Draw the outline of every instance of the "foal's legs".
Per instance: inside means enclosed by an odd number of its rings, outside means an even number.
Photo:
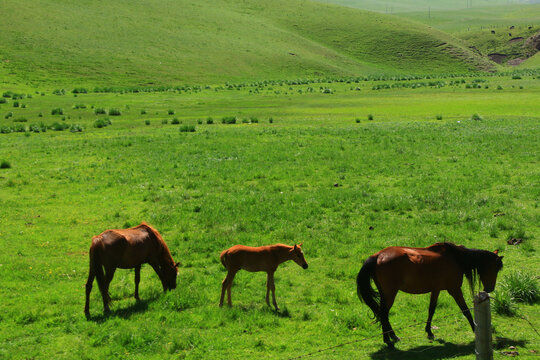
[[[229,270],[225,278],[222,283],[222,288],[219,307],[220,306],[222,308],[224,299],[225,291],[227,291],[227,296],[228,306],[232,308],[231,291],[231,287],[237,270]]]
[[[139,265],[135,267],[135,292],[134,296],[136,300],[140,300],[138,291],[139,289],[140,275],[141,265]]]
[[[272,296],[273,304],[277,312],[277,310],[279,310],[276,300],[275,295],[275,287],[274,276],[274,272],[268,272],[267,275],[267,283],[266,302],[267,304],[270,308],[269,295],[270,291],[272,291]]]
[[[454,299],[460,308],[462,312],[469,322],[470,325],[474,333],[475,329],[475,325],[469,309],[463,297],[462,290],[459,288],[455,289],[447,289],[450,294]]]
[[[436,290],[431,293],[430,300],[428,319],[426,324],[425,331],[427,332],[428,338],[429,339],[434,339],[434,336],[431,330],[431,323],[435,310],[436,307],[439,294],[439,291]]]

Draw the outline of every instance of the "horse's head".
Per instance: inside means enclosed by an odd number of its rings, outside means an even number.
[[[502,260],[504,256],[498,256],[498,250],[496,250],[492,253],[489,253],[490,256],[478,267],[478,272],[481,281],[484,287],[484,291],[488,292],[488,293],[494,290],[496,283],[498,272],[502,269],[503,265]]]
[[[162,268],[163,278],[161,279],[164,290],[164,291],[171,290],[176,288],[176,281],[178,273],[178,267],[181,263],[174,263],[173,265],[169,264],[166,266]]]
[[[304,269],[308,269],[308,265],[304,257],[304,254],[301,248],[302,244],[298,245],[295,244],[293,248],[290,251],[292,260],[295,262]]]

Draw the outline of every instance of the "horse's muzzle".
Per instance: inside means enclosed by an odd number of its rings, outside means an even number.
[[[303,265],[302,266],[303,269],[307,269],[308,268],[308,264],[307,263]]]

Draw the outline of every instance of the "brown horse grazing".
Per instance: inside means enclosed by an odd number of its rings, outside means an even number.
[[[175,263],[166,244],[157,230],[144,222],[134,228],[107,230],[99,235],[92,238],[92,244],[89,251],[90,261],[89,275],[86,284],[86,300],[84,312],[89,317],[89,299],[95,276],[103,299],[104,312],[109,312],[109,302],[111,301],[108,290],[116,268],[128,269],[135,268],[135,299],[139,300],[138,287],[140,279],[141,264],[149,263],[157,273],[162,283],[164,291],[175,289],[179,263]]]
[[[384,342],[393,348],[393,342],[399,341],[392,328],[388,318],[389,311],[399,290],[409,293],[418,294],[431,292],[428,318],[425,329],[429,338],[433,339],[433,334],[431,330],[431,323],[440,290],[446,290],[452,296],[469,322],[473,332],[475,327],[472,317],[463,297],[461,287],[464,275],[468,280],[472,291],[479,275],[485,292],[490,292],[494,290],[498,273],[502,268],[502,257],[497,255],[498,251],[492,252],[483,250],[471,249],[449,243],[437,243],[426,248],[390,247],[384,249],[369,257],[364,263],[357,277],[357,289],[358,297],[369,306],[382,326]],[[373,279],[378,291],[372,288],[370,279]]]
[[[280,244],[275,245],[256,247],[250,247],[241,245],[237,245],[223,251],[220,256],[221,262],[228,272],[222,283],[222,288],[220,302],[220,308],[223,304],[225,292],[227,289],[228,301],[228,306],[232,307],[231,294],[231,287],[235,276],[238,271],[242,269],[252,272],[264,271],[267,272],[267,282],[266,303],[270,307],[269,296],[270,291],[272,291],[273,304],[276,310],[279,310],[275,296],[274,273],[279,265],[285,261],[292,260],[305,269],[309,268],[300,245],[291,246]]]

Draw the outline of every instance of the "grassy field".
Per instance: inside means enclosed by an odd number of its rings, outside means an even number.
[[[146,0],[135,3],[124,0],[87,2],[83,5],[78,1],[27,0],[19,1],[7,0],[0,4],[3,20],[0,25],[4,40],[0,44],[0,73],[4,84],[26,84],[41,88],[49,86],[142,85],[164,85],[214,83],[233,81],[329,76],[347,76],[356,74],[462,72],[478,69],[493,69],[493,65],[470,50],[458,39],[419,23],[376,13],[302,0],[251,1],[235,0],[200,1]]]
[[[399,294],[389,317],[402,341],[392,353],[383,345],[380,330],[356,296],[355,277],[365,257],[388,245],[426,246],[438,241],[451,241],[474,248],[499,249],[505,257],[501,281],[521,270],[534,277],[539,271],[537,241],[540,236],[539,183],[540,115],[537,102],[540,87],[538,70],[501,76],[434,77],[405,80],[390,77],[378,80],[350,79],[315,82],[286,81],[217,85],[133,94],[130,88],[109,89],[117,92],[72,94],[70,86],[63,95],[53,95],[52,88],[38,91],[23,84],[2,88],[26,95],[0,104],[0,129],[41,128],[55,124],[79,124],[83,132],[57,131],[0,133],[0,247],[0,359],[188,358],[292,358],[336,346],[306,358],[313,359],[369,358],[403,359],[470,358],[474,355],[474,336],[450,296],[442,293],[434,320],[436,341],[428,342],[423,331],[430,296]],[[108,228],[131,226],[145,220],[159,229],[181,267],[177,289],[164,295],[152,268],[143,266],[139,304],[133,298],[133,271],[118,270],[111,285],[112,315],[104,317],[96,286],[92,295],[90,321],[82,315],[90,238]],[[276,271],[276,295],[282,311],[275,313],[264,305],[265,275],[240,272],[234,281],[232,309],[218,307],[220,284],[226,273],[219,261],[219,252],[235,244],[261,245],[279,242],[290,244],[302,242],[309,268],[305,270],[289,262]],[[538,304],[518,304],[518,316],[493,315],[495,358],[503,359],[510,346],[516,346],[522,358],[536,358],[540,348]],[[237,124],[221,124],[224,116],[237,116]],[[509,238],[524,239],[520,246],[507,245]],[[96,114],[98,108],[121,115]],[[185,125],[195,127],[195,132],[179,131]],[[479,114],[482,120],[471,120],[472,114]]]

